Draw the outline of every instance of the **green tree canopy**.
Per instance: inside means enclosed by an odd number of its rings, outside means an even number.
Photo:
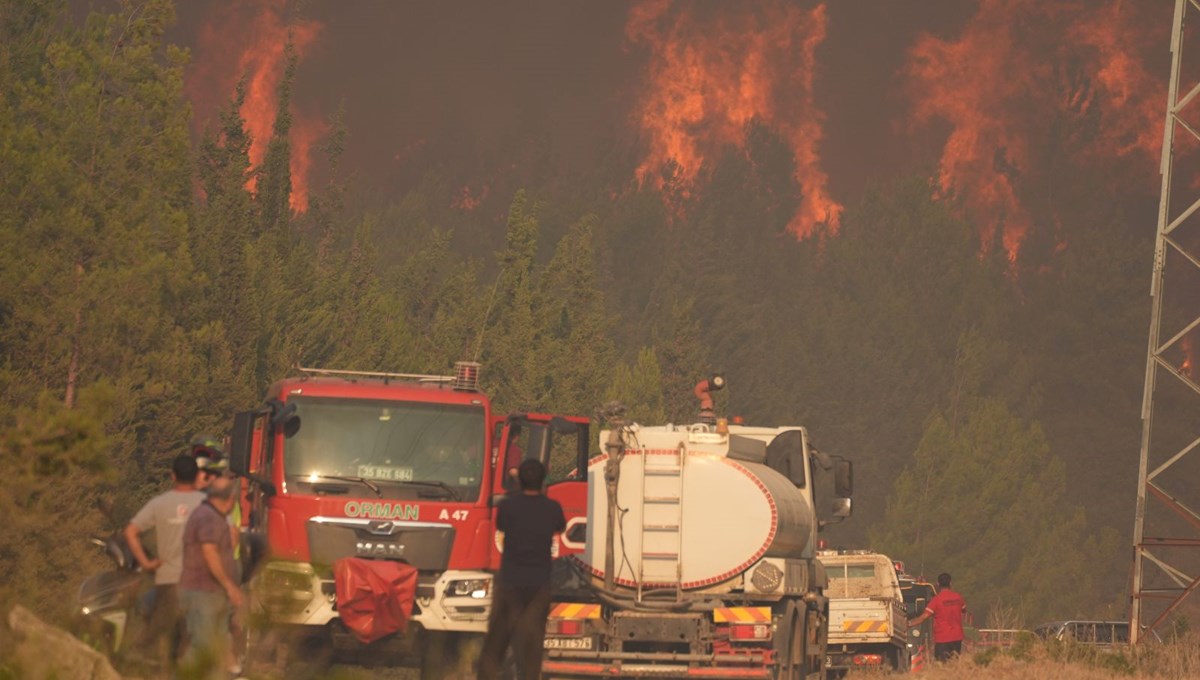
[[[1066,504],[1066,480],[1063,462],[1052,454],[1041,427],[1017,417],[1003,399],[978,393],[980,357],[987,345],[971,334],[965,336],[957,365],[955,387],[945,404],[935,409],[926,422],[911,464],[898,476],[883,519],[871,531],[871,545],[927,577],[945,571],[953,574],[956,590],[964,594],[979,626],[986,625],[988,611],[1012,611],[1029,626],[1047,619],[1086,615],[1096,606],[1095,587],[1104,578],[1089,567],[1114,549],[1115,536],[1089,537],[1082,508]]]

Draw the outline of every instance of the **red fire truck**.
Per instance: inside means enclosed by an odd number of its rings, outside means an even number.
[[[551,469],[547,494],[561,502],[572,523],[556,547],[563,555],[583,549],[586,517],[586,481],[573,479],[576,470],[587,470],[588,420],[534,413],[494,415],[488,398],[478,390],[479,364],[460,361],[453,376],[300,369],[298,375],[273,384],[263,408],[235,416],[231,448],[231,468],[245,479],[243,514],[244,561],[254,565],[250,583],[251,618],[271,634],[251,640],[269,640],[292,661],[326,662],[336,654],[377,650],[402,663],[422,663],[427,675],[438,676],[442,656],[457,655],[456,644],[486,631],[492,576],[500,561],[495,529],[496,503],[504,498],[510,470],[524,457],[540,458]],[[346,558],[403,563],[417,570],[411,617],[402,629],[366,645],[340,622],[334,565]]]

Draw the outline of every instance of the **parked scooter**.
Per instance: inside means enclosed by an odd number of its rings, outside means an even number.
[[[120,526],[114,519],[111,502],[102,499],[97,506],[113,528],[109,535],[93,537],[89,541],[103,550],[113,563],[112,569],[90,576],[81,583],[77,598],[78,610],[83,618],[85,636],[109,656],[118,655],[126,643],[131,622],[142,617],[146,607],[145,597],[152,582],[138,564],[127,544]]]

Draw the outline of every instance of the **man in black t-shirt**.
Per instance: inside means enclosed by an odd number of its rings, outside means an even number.
[[[491,680],[498,677],[505,653],[511,645],[521,680],[536,680],[540,677],[543,643],[550,602],[551,551],[555,535],[565,530],[565,518],[561,504],[541,494],[547,470],[538,460],[523,460],[517,470],[522,493],[510,496],[499,505],[496,529],[504,534],[501,567],[493,585],[491,614],[481,656],[478,677],[482,680]]]

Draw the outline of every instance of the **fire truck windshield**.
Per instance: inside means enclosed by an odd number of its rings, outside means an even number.
[[[408,488],[412,494],[438,494],[454,499],[473,499],[477,497],[483,477],[486,428],[484,410],[480,407],[462,405],[296,396],[288,401],[295,405],[300,426],[286,440],[283,452],[285,472],[289,481],[315,484],[338,478],[360,478],[379,488]]]

